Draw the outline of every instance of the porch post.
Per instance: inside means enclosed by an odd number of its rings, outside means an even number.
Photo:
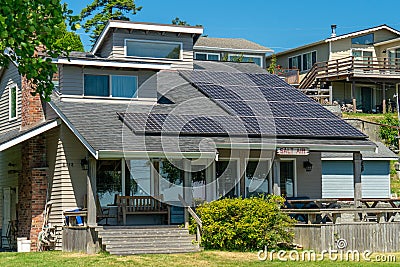
[[[89,157],[89,167],[87,177],[87,213],[88,211],[87,218],[87,222],[89,227],[92,227],[97,226],[96,217],[96,194],[97,190],[96,181],[96,159]]]
[[[353,79],[352,83],[351,94],[352,99],[353,111],[355,113],[357,108],[357,104],[355,94],[355,82]]]
[[[185,159],[183,161],[184,176],[183,183],[183,197],[186,203],[187,203],[192,206],[192,194],[191,175],[190,171],[191,169],[191,164],[189,160]],[[189,228],[189,213],[187,208],[185,208],[184,211],[184,215],[185,229]]]
[[[276,195],[280,196],[281,195],[280,182],[280,160],[275,158],[273,164],[273,194]]]
[[[383,83],[383,87],[382,98],[382,111],[384,115],[386,112],[386,92],[385,83]]]
[[[361,207],[361,203],[360,201],[362,197],[362,186],[361,182],[362,156],[360,152],[354,152],[353,155],[353,163],[354,183],[354,202],[355,208]]]

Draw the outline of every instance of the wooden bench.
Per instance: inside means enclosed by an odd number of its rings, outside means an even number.
[[[170,212],[169,205],[160,201],[160,200],[151,196],[117,196],[116,200],[116,204],[118,208],[118,222],[123,221],[123,225],[126,225],[126,215],[167,215],[168,225],[170,221]]]

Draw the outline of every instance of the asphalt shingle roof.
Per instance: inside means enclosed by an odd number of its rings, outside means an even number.
[[[225,49],[232,49],[240,51],[250,50],[254,50],[264,52],[264,53],[269,52],[274,52],[271,49],[253,42],[245,39],[239,38],[218,38],[204,37],[200,37],[196,43],[195,44],[194,48],[206,47],[211,48],[218,48],[222,50]]]

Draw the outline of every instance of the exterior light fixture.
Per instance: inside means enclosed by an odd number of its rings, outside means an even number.
[[[82,170],[88,170],[89,164],[87,158],[83,158],[85,159],[81,159],[81,164]]]
[[[313,166],[311,162],[309,160],[308,158],[308,160],[303,162],[303,166],[306,171],[307,172],[311,172],[312,170],[312,166]]]

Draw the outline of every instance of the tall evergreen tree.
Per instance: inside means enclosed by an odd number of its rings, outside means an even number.
[[[90,37],[92,42],[95,42],[97,38],[100,34],[109,20],[120,20],[129,21],[129,15],[134,15],[143,8],[136,5],[134,0],[93,0],[93,2],[83,9],[80,14],[79,18],[80,22],[85,22],[82,26],[85,30],[86,33],[91,32]]]

